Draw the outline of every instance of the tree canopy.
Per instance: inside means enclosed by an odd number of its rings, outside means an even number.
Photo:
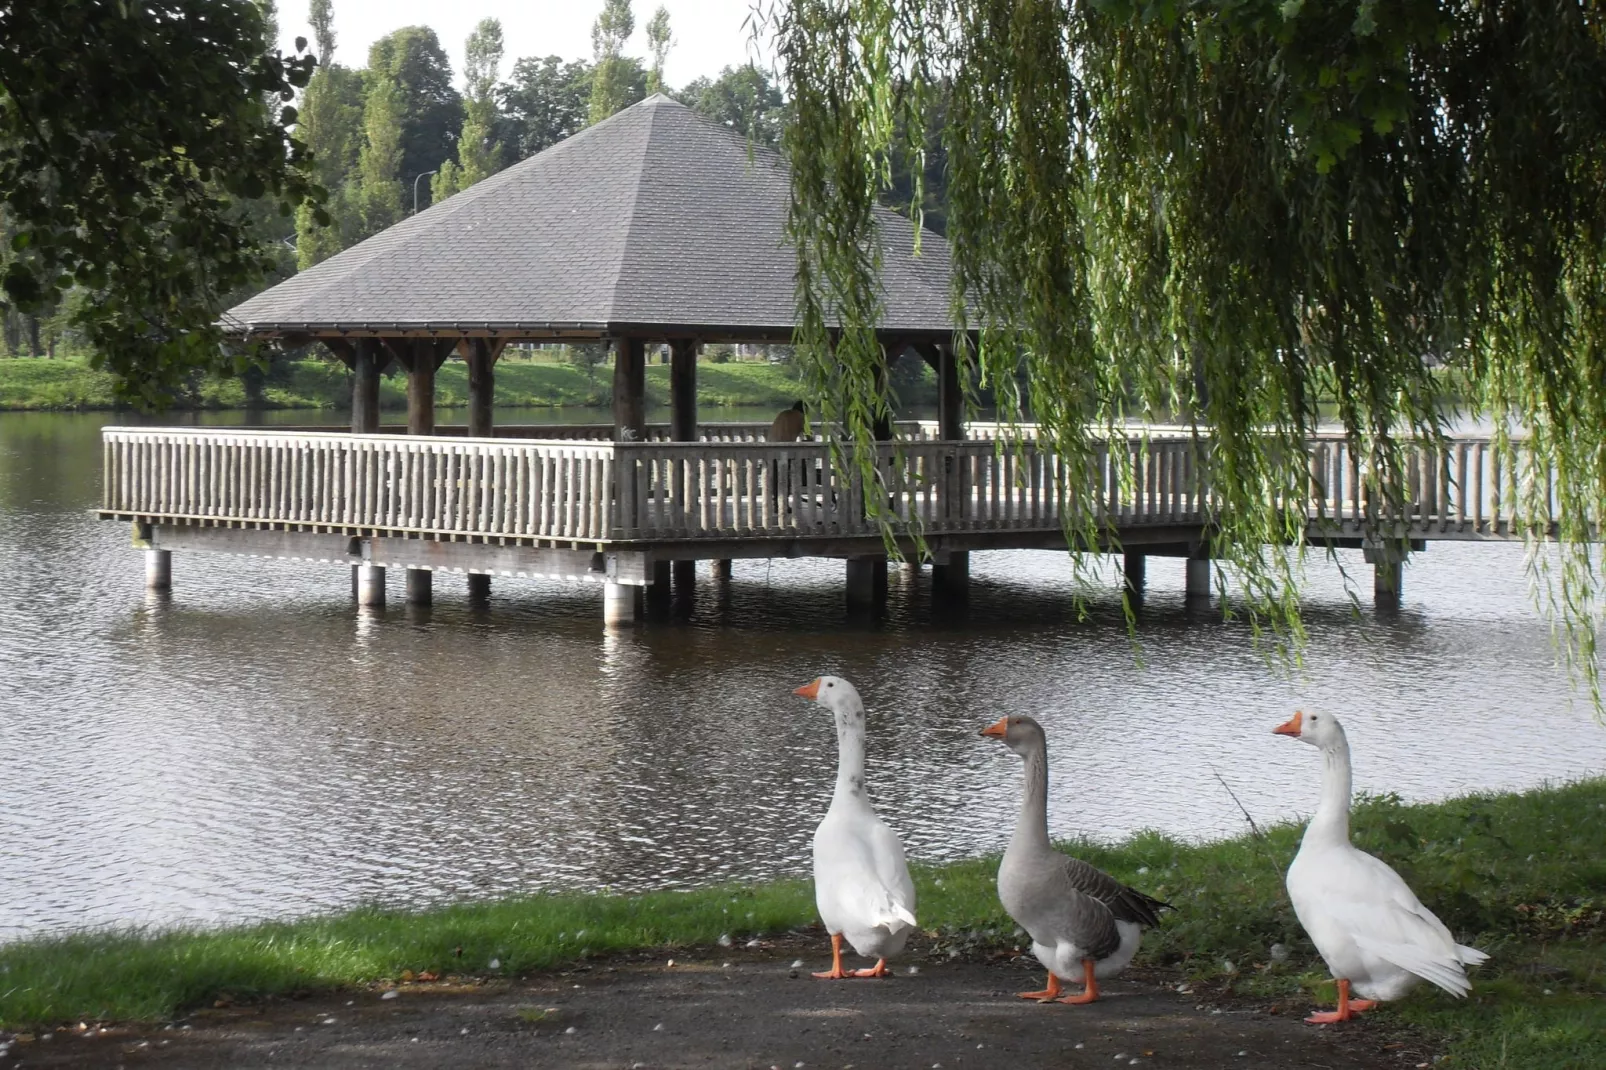
[[[100,361],[116,375],[123,396],[156,404],[171,396],[190,369],[217,363],[221,338],[213,321],[225,296],[274,269],[279,257],[252,225],[248,203],[266,199],[273,213],[289,215],[301,201],[320,197],[303,145],[289,133],[298,116],[289,102],[314,69],[311,55],[281,56],[269,38],[267,13],[249,0],[148,0],[135,7],[105,3],[16,3],[0,6],[0,190],[11,235],[11,255],[3,282],[6,300],[25,310],[55,305],[70,288],[87,296],[74,304],[74,320]]]
[[[1588,541],[1606,506],[1606,14],[1596,0],[1219,0],[1190,4],[1102,0],[779,0],[767,12],[797,118],[785,137],[794,175],[792,231],[799,246],[801,350],[826,416],[863,439],[886,400],[877,380],[874,201],[887,189],[896,152],[918,155],[932,95],[947,95],[948,233],[956,264],[955,309],[980,340],[961,355],[995,386],[1008,417],[1029,410],[1077,472],[1095,454],[1100,436],[1133,417],[1179,420],[1210,434],[1203,462],[1218,502],[1212,551],[1228,563],[1257,619],[1297,628],[1295,552],[1304,532],[1302,511],[1281,508],[1306,499],[1305,438],[1330,417],[1363,455],[1375,502],[1399,502],[1404,492],[1401,442],[1444,432],[1450,383],[1495,427],[1537,540],[1552,465],[1565,551],[1540,573],[1571,632],[1571,649],[1593,680],[1595,587]],[[1010,387],[1024,363],[1025,395]]]
[[[725,67],[717,79],[701,78],[687,84],[677,97],[697,112],[720,123],[759,144],[774,148],[779,146],[786,115],[784,100],[780,90],[763,71],[752,64],[736,67]]]
[[[583,129],[587,124],[589,114],[592,72],[591,66],[582,60],[566,61],[554,55],[541,58],[523,58],[515,63],[508,80],[497,89],[510,140],[518,158],[523,159]]]
[[[407,210],[411,210],[412,185],[419,176],[438,169],[442,162],[453,157],[464,116],[463,99],[452,83],[452,69],[434,30],[423,26],[403,27],[377,40],[370,48],[367,75],[371,100],[377,81],[390,81],[399,91],[401,131],[399,178],[404,191]],[[430,203],[425,195],[419,204]]]

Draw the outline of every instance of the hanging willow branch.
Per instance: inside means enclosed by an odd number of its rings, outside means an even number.
[[[1339,423],[1364,466],[1370,497],[1384,515],[1405,498],[1404,446],[1443,438],[1451,390],[1493,424],[1506,472],[1529,473],[1517,487],[1523,532],[1554,549],[1534,555],[1536,577],[1597,700],[1596,573],[1590,550],[1606,500],[1606,12],[1599,0],[1242,0],[772,0],[767,24],[795,112],[785,145],[793,170],[792,232],[799,252],[800,352],[827,418],[841,417],[847,441],[864,441],[887,400],[873,334],[880,312],[873,203],[887,190],[894,153],[921,160],[924,110],[936,95],[947,96],[948,230],[955,266],[956,342],[994,388],[1006,421],[1030,415],[1091,493],[1099,441],[1131,419],[1179,420],[1195,428],[1216,509],[1211,550],[1239,580],[1240,605],[1283,637],[1299,638],[1295,583],[1309,479],[1304,443],[1323,418]],[[1070,536],[1091,546],[1090,520],[1072,518]],[[847,458],[869,476],[868,450]],[[1553,493],[1561,522],[1548,525]]]

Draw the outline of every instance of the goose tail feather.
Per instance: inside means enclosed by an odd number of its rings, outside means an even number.
[[[1472,985],[1463,972],[1459,959],[1451,959],[1408,944],[1387,942],[1357,935],[1353,938],[1359,947],[1433,984],[1458,998],[1464,997],[1471,991]]]

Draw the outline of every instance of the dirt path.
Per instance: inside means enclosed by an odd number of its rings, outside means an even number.
[[[892,979],[822,982],[791,966],[800,955],[812,969],[824,966],[818,946],[785,941],[764,948],[702,951],[676,960],[625,958],[514,982],[408,985],[388,999],[377,990],[200,1011],[171,1027],[92,1029],[13,1043],[0,1068],[77,1066],[206,1068],[267,1067],[447,1067],[680,1068],[989,1068],[1248,1068],[1266,1070],[1398,1070],[1431,1061],[1418,1044],[1401,1044],[1368,1022],[1344,1030],[1310,1027],[1298,1021],[1307,1007],[1202,1006],[1162,976],[1142,973],[1110,983],[1105,1000],[1085,1007],[1034,1004],[1012,995],[1042,980],[1026,963],[921,963],[913,976],[905,963]]]

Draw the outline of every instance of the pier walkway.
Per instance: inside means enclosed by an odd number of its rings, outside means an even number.
[[[558,577],[604,584],[607,619],[629,619],[670,587],[672,564],[760,557],[832,557],[846,560],[849,603],[873,604],[884,594],[885,546],[877,522],[867,516],[862,483],[834,471],[824,442],[768,443],[759,424],[704,424],[696,442],[663,441],[663,428],[648,427],[647,442],[608,442],[613,427],[501,428],[498,436],[361,434],[340,431],[114,427],[104,430],[104,518],[133,522],[136,544],[149,550],[151,583],[169,583],[171,551],[206,551],[352,564],[361,602],[383,601],[384,568],[490,576]],[[1140,586],[1147,556],[1187,558],[1189,594],[1208,596],[1210,495],[1197,479],[1193,438],[1158,435],[1115,442],[1098,459],[1098,496],[1078,502],[1061,458],[1029,441],[1018,451],[999,447],[987,426],[965,441],[932,440],[936,425],[900,424],[900,442],[880,447],[890,506],[904,532],[899,549],[913,555],[919,532],[941,587],[962,594],[972,550],[1066,549],[1065,520],[1071,510],[1091,510],[1106,541],[1092,550],[1122,550],[1130,584]],[[1341,437],[1311,441],[1307,536],[1312,543],[1364,547],[1377,569],[1377,592],[1398,595],[1402,549],[1435,540],[1518,540],[1510,485],[1486,438],[1453,439],[1442,452],[1420,447],[1411,453],[1405,513],[1372,526],[1359,465]],[[414,601],[428,601],[428,583],[408,587]]]

